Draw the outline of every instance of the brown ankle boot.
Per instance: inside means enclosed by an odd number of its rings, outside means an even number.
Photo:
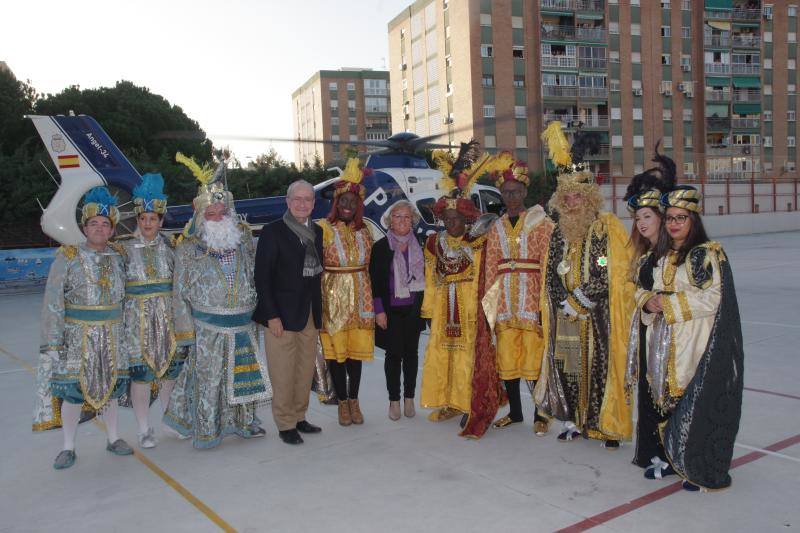
[[[353,424],[364,424],[364,419],[363,414],[361,413],[358,399],[348,399],[349,406],[349,410]]]
[[[339,424],[342,426],[347,426],[351,425],[353,421],[351,417],[351,412],[349,404],[347,400],[343,400],[338,402],[339,407],[338,412]]]

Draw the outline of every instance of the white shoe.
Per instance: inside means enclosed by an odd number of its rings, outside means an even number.
[[[139,433],[138,436],[139,446],[144,449],[148,449],[153,448],[157,445],[157,440],[155,437],[155,433],[153,428],[151,427],[144,433]]]

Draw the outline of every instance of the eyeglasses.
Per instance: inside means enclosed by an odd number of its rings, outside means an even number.
[[[665,220],[667,224],[675,223],[679,225],[684,225],[689,218],[689,216],[687,215],[678,215],[676,216],[667,216],[666,215]]]
[[[501,191],[501,195],[506,197],[513,198],[522,198],[526,196],[526,191],[514,190],[503,190],[505,191]]]

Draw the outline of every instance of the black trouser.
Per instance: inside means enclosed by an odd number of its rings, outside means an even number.
[[[334,384],[335,391],[339,401],[343,401],[347,399],[357,399],[359,390],[362,367],[362,360],[346,359],[345,363],[340,363],[335,360],[329,360],[327,361]]]
[[[403,376],[403,398],[414,398],[418,368],[418,348],[420,333],[420,318],[415,311],[413,306],[404,306],[402,307],[390,307],[387,313],[387,346],[384,367],[389,397],[389,401],[400,401],[400,391],[401,369]]]
[[[636,448],[633,463],[644,468],[651,466],[651,458],[657,456],[662,460],[666,460],[666,456],[658,429],[659,424],[669,418],[660,412],[654,403],[648,381],[646,377],[647,371],[647,353],[646,328],[641,325],[640,330],[639,369],[637,402],[638,408],[638,418],[636,430]]]

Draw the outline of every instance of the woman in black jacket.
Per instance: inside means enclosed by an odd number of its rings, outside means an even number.
[[[403,378],[404,415],[410,418],[415,415],[414,399],[418,364],[418,346],[420,333],[426,326],[420,315],[421,302],[425,285],[423,251],[412,230],[421,217],[411,203],[405,200],[400,200],[391,206],[382,218],[383,226],[390,228],[386,236],[374,244],[369,265],[377,327],[375,337],[375,344],[386,351],[384,366],[390,403],[389,408],[389,418],[396,421],[401,417],[400,393],[401,369]]]

